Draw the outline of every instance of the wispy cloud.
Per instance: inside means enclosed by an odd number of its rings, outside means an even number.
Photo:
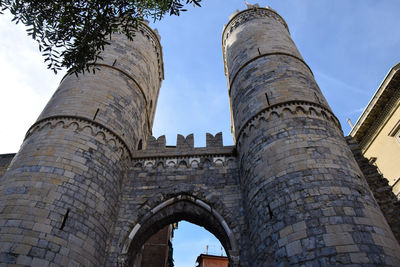
[[[353,110],[349,112],[347,112],[348,115],[357,114],[359,114],[364,111],[365,107],[361,107],[363,108],[360,108]]]
[[[368,95],[369,93],[368,91],[358,88],[343,81],[338,78],[334,77],[333,75],[329,75],[325,73],[320,70],[319,70],[314,73],[317,81],[323,89],[323,84],[329,84],[331,88],[332,87],[336,89],[335,92],[340,91],[349,91],[356,92],[356,93]]]

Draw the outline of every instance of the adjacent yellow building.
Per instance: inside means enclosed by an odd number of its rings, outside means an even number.
[[[389,182],[395,194],[400,198],[400,107],[400,62],[389,71],[389,72],[352,129],[350,135],[356,139],[359,143],[363,154],[372,163],[378,167],[378,169]]]

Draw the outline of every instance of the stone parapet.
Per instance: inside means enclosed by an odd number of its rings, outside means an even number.
[[[106,126],[93,120],[89,120],[83,117],[77,116],[52,116],[38,121],[33,125],[30,128],[26,134],[25,139],[30,137],[34,132],[42,130],[49,127],[53,129],[56,127],[62,127],[65,129],[71,127],[77,131],[81,131],[85,128],[88,128],[93,136],[103,138],[106,143],[111,143],[115,151],[119,151],[121,154],[121,158],[128,159],[132,159],[132,152],[124,141],[119,136]]]
[[[278,117],[282,118],[295,117],[310,117],[319,118],[325,120],[336,127],[341,130],[341,126],[339,121],[336,117],[330,110],[323,106],[319,104],[313,102],[305,101],[289,101],[283,102],[273,105],[268,106],[261,110],[252,117],[245,122],[241,124],[242,126],[237,133],[236,140],[238,140],[238,144],[240,144],[242,135],[248,136],[250,131],[254,128],[258,128],[263,121],[267,122],[272,120]]]
[[[210,155],[233,156],[235,155],[235,146],[223,146],[222,137],[222,133],[215,134],[215,138],[212,134],[206,133],[206,147],[194,147],[194,139],[193,134],[188,135],[186,138],[181,135],[177,135],[177,141],[176,146],[167,146],[165,136],[161,136],[156,139],[155,137],[151,136],[148,139],[147,144],[145,150],[140,150],[135,152],[133,159],[134,161],[142,159],[161,158],[181,157],[196,156],[202,157]]]

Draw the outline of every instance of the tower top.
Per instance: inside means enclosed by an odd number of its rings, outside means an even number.
[[[252,5],[247,2],[245,2],[246,6],[248,9],[251,8],[259,8],[260,7],[258,3],[257,3],[253,5]]]
[[[256,19],[272,19],[280,22],[286,29],[290,33],[289,29],[285,20],[273,9],[268,6],[264,8],[259,6],[259,4],[250,5],[246,2],[247,9],[241,10],[243,11],[236,10],[233,14],[229,16],[229,20],[227,24],[223,26],[222,41],[222,46],[224,65],[224,69],[225,75],[227,75],[226,64],[226,58],[225,51],[226,41],[229,36],[236,29],[247,22]]]

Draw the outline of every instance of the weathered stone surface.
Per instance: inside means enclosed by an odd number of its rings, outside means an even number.
[[[221,131],[214,136],[212,134],[208,133],[206,135],[206,147],[217,147],[219,148],[223,146],[222,133]]]
[[[238,172],[236,158],[233,153],[235,147],[224,147],[220,154],[213,154],[214,148],[195,148],[187,147],[178,149],[178,144],[176,148],[166,148],[164,152],[159,152],[157,156],[149,154],[146,150],[138,152],[132,163],[124,184],[119,217],[115,230],[115,237],[111,246],[109,265],[115,265],[122,250],[128,256],[128,261],[133,260],[135,254],[145,240],[169,223],[175,222],[184,219],[205,227],[220,239],[228,254],[238,254],[240,246],[239,242],[244,222],[241,205],[240,190],[238,186]],[[140,225],[139,231],[135,232],[135,226]]]
[[[111,241],[119,210],[123,179],[133,155],[141,143],[145,143],[151,129],[155,111],[155,105],[163,76],[161,49],[157,34],[145,25],[139,25],[139,31],[131,42],[126,37],[115,35],[110,46],[106,46],[103,56],[103,60],[97,63],[96,74],[87,73],[78,76],[72,75],[65,76],[57,90],[35,123],[29,130],[19,152],[14,158],[0,182],[0,236],[1,252],[5,262],[12,264],[23,264],[28,263],[34,266],[62,265],[101,266],[105,264],[106,252]]]
[[[225,27],[223,37],[223,50],[234,124],[234,135],[236,139],[240,174],[240,185],[244,207],[244,215],[248,233],[247,251],[242,251],[241,259],[249,259],[249,265],[256,266],[288,264],[299,265],[320,263],[317,265],[356,264],[400,264],[400,248],[385,220],[344,138],[338,121],[332,112],[314,79],[311,71],[301,57],[290,37],[286,24],[272,9],[251,8],[235,15]],[[343,246],[357,246],[358,251],[336,250]]]
[[[95,75],[66,76],[38,120],[29,130],[19,154],[0,156],[0,265],[65,266],[132,266],[145,240],[169,224],[183,219],[205,227],[219,239],[227,252],[231,266],[330,266],[339,265],[398,266],[400,262],[400,248],[381,210],[399,239],[398,205],[385,182],[361,155],[354,140],[344,138],[339,124],[292,40],[285,21],[274,10],[253,6],[233,15],[223,32],[223,53],[233,115],[235,146],[223,146],[221,133],[206,136],[206,147],[194,147],[193,135],[178,135],[176,146],[166,146],[165,135],[157,138],[150,136],[163,69],[158,34],[142,24],[132,43],[121,36],[114,36],[111,46],[107,47]]]
[[[368,160],[362,155],[360,148],[356,140],[349,136],[346,139],[346,140],[369,186],[380,208],[392,230],[398,242],[400,242],[400,221],[399,217],[400,211],[400,202],[396,196],[393,192],[391,186],[389,186],[388,182],[378,171],[376,166],[370,164]]]
[[[10,154],[4,154],[0,155],[0,177],[4,174],[15,155],[14,153]]]

